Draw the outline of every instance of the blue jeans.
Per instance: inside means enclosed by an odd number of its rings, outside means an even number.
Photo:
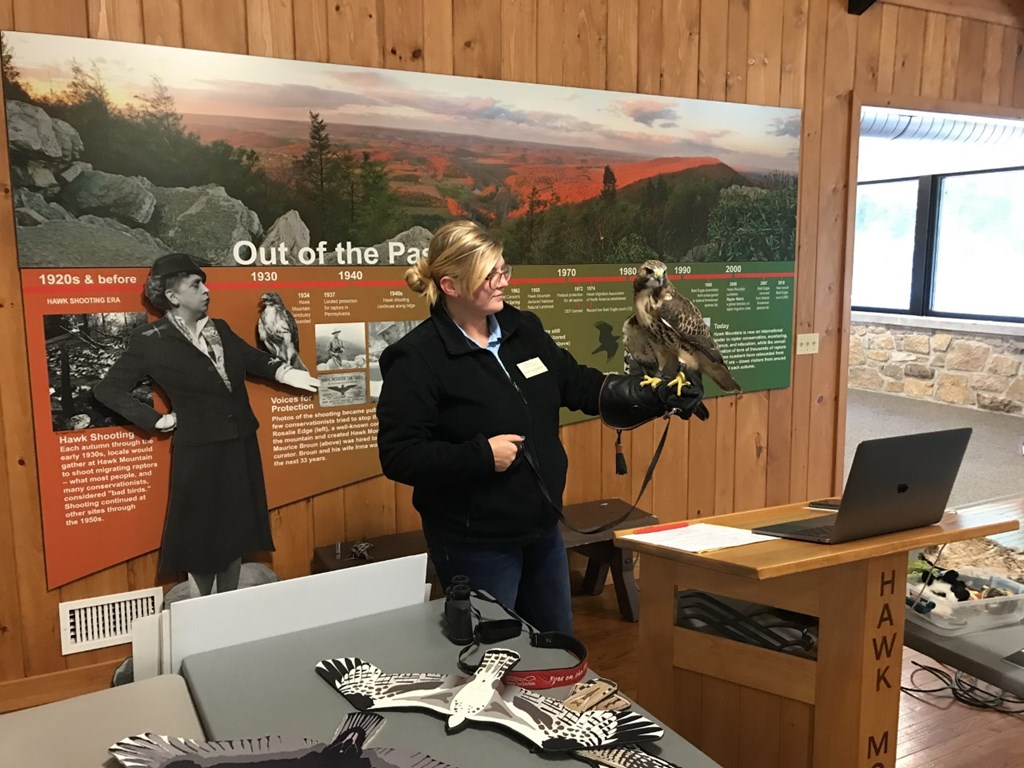
[[[541,631],[555,631],[572,634],[572,615],[567,555],[560,531],[556,526],[536,540],[526,544],[493,546],[449,543],[431,531],[428,525],[424,523],[424,533],[434,566],[442,585],[446,589],[455,575],[467,575],[471,587],[486,591],[504,605],[511,607],[525,620]]]

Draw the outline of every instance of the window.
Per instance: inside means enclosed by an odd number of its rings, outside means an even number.
[[[857,192],[852,301],[853,306],[884,310],[909,311],[910,303],[919,182],[915,180],[873,183],[860,185]]]
[[[918,179],[862,183],[857,189],[852,297],[853,308],[861,310],[1024,322],[1024,229],[1016,223],[1024,219],[1024,167],[991,171],[923,176]]]
[[[940,188],[931,308],[938,313],[1011,317],[1024,315],[1024,229],[1020,224],[1024,215],[1024,169],[952,176],[941,179]]]

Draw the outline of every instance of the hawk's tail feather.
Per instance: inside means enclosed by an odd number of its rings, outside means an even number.
[[[702,371],[707,373],[718,386],[726,393],[740,393],[742,389],[738,382],[734,379],[728,369],[723,363],[719,363],[707,360],[705,365],[701,366]]]
[[[357,729],[365,733],[365,741],[368,742],[383,728],[385,720],[383,716],[372,712],[352,712],[347,715],[345,720],[339,727],[339,733],[345,730],[352,730]]]
[[[356,711],[348,714],[345,719],[338,727],[326,752],[341,755],[352,753],[358,754],[384,726],[384,717],[372,712]]]

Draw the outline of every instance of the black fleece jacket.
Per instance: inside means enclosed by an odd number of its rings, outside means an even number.
[[[440,306],[433,308],[430,317],[382,353],[380,363],[384,380],[377,408],[379,425],[378,446],[383,473],[390,479],[414,486],[413,503],[431,529],[452,542],[502,544],[529,542],[557,523],[567,472],[567,458],[558,436],[560,406],[596,416],[604,373],[579,364],[547,334],[537,316],[506,305],[496,316],[502,335],[499,353],[508,375],[490,352],[471,343]],[[547,502],[532,464],[521,457],[504,472],[496,472],[488,438],[500,434],[525,435],[524,447],[539,469],[549,495],[559,509]],[[538,359],[546,371],[527,377],[517,364]]]

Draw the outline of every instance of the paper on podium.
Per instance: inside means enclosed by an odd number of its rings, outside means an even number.
[[[622,535],[622,539],[648,543],[685,552],[698,553],[727,548],[765,541],[778,541],[776,537],[752,533],[750,530],[717,525],[700,523],[694,523],[653,531]]]

